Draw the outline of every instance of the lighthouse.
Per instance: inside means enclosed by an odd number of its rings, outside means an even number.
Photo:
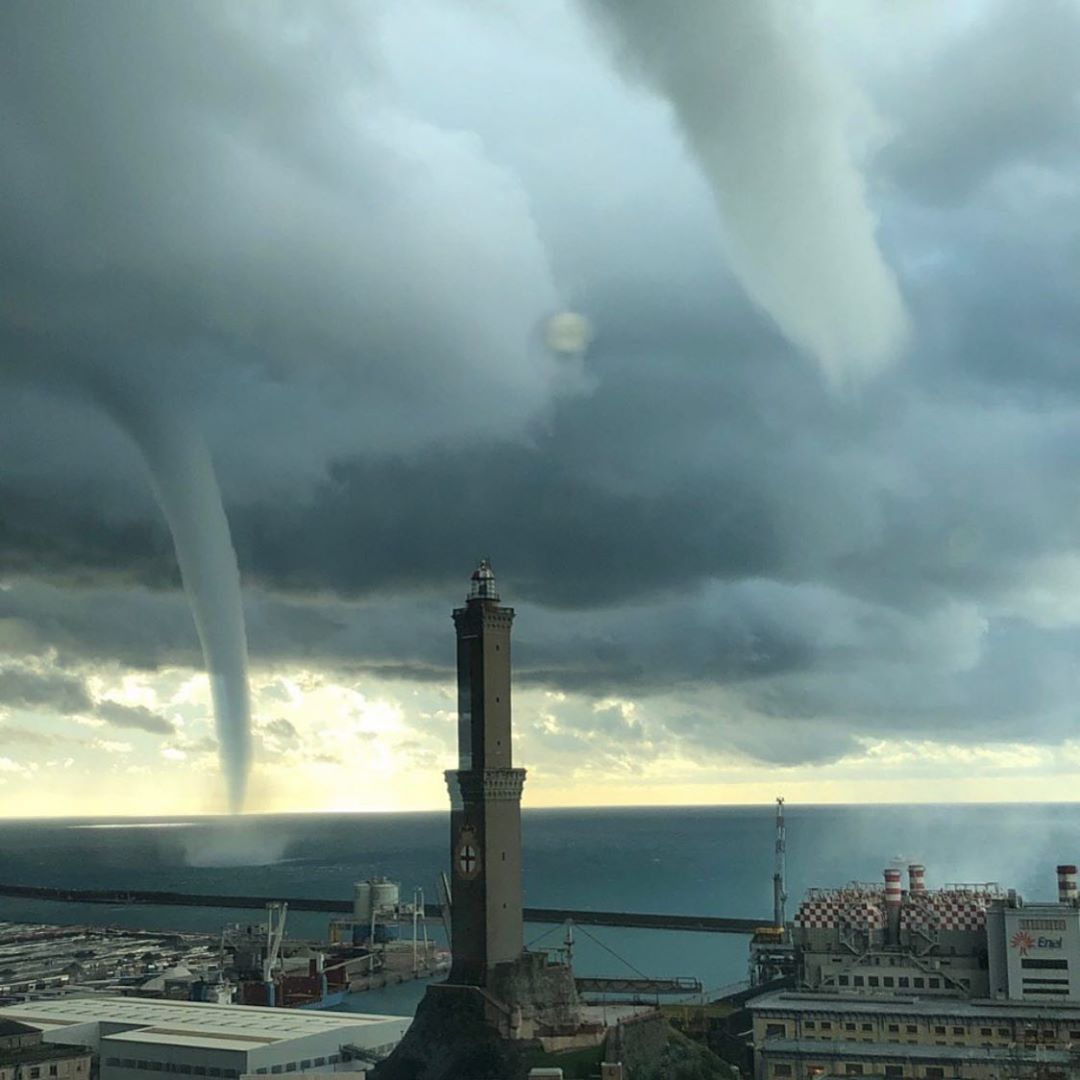
[[[494,967],[518,962],[523,953],[521,821],[520,804],[526,770],[513,767],[511,719],[511,632],[514,609],[501,606],[494,573],[488,560],[484,559],[473,573],[466,605],[452,612],[457,636],[458,724],[458,769],[446,771],[451,805],[450,825],[452,914],[451,931],[452,966],[450,983],[487,987]]]

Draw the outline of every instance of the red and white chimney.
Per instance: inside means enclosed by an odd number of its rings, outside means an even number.
[[[1075,903],[1078,897],[1077,876],[1077,865],[1057,865],[1058,889],[1058,897],[1059,903]]]
[[[900,915],[902,898],[901,879],[901,871],[897,868],[888,868],[884,869],[885,889],[886,925],[886,944],[892,946],[899,946]]]
[[[921,864],[910,864],[908,868],[909,878],[909,892],[913,894],[925,893],[925,867]]]

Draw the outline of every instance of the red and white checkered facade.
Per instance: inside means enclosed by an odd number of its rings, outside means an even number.
[[[794,926],[806,929],[856,929],[869,931],[885,929],[885,888],[868,886],[860,886],[834,890],[813,889],[796,912]],[[985,926],[987,907],[996,894],[990,891],[955,890],[944,889],[905,895],[901,910],[901,925],[903,929],[925,931],[982,931]]]
[[[938,890],[924,892],[907,898],[901,913],[901,926],[907,929],[925,931],[983,931],[986,923],[986,910],[994,894],[964,891]]]
[[[835,890],[812,890],[797,911],[794,921],[796,927],[811,929],[836,929],[841,927],[870,931],[884,929],[885,923],[883,891],[858,887]]]

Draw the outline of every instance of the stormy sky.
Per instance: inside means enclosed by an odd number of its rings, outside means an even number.
[[[450,3],[50,3],[10,0],[0,19],[0,813],[190,812],[224,806],[210,693],[167,522],[136,446],[102,403],[119,393],[196,426],[215,466],[244,588],[254,732],[253,810],[443,807],[442,769],[454,765],[453,608],[479,556],[492,558],[505,601],[514,605],[517,759],[530,770],[526,805],[703,802],[1066,798],[1080,776],[1080,307],[1080,3],[784,0],[669,6],[611,0]],[[544,325],[558,311],[581,312],[592,329],[584,352],[550,349]]]

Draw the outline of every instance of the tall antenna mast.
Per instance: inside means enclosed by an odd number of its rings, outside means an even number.
[[[773,882],[774,916],[774,926],[782,931],[786,924],[785,905],[787,896],[785,889],[785,868],[786,836],[783,810],[784,797],[776,797],[776,825],[775,856]]]

